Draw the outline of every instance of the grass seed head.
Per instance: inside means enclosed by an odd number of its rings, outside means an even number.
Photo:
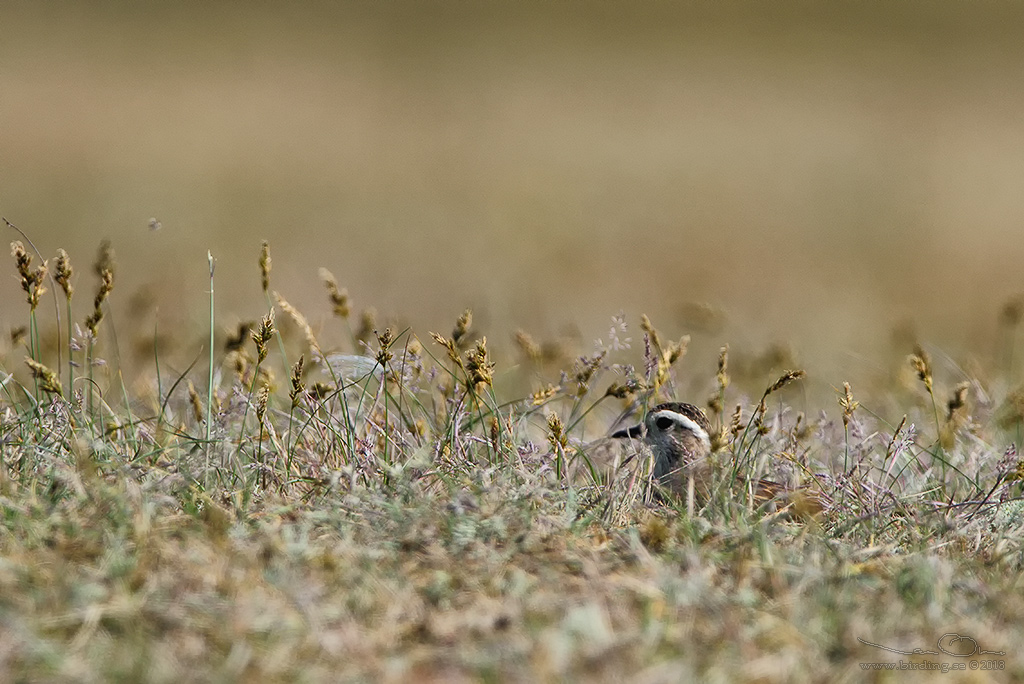
[[[93,337],[97,336],[98,325],[102,320],[104,315],[102,306],[112,290],[113,286],[113,271],[109,269],[103,269],[100,274],[101,281],[100,286],[94,299],[94,311],[85,321],[86,326]]]
[[[491,444],[495,450],[499,450],[501,446],[500,441],[501,427],[499,419],[494,415],[492,415],[489,420],[488,428],[488,432]]]
[[[458,348],[463,349],[466,343],[469,330],[472,324],[472,310],[466,309],[460,316],[457,321],[452,333],[452,339]]]
[[[21,241],[13,241],[11,245],[11,253],[15,260],[17,269],[19,273],[22,288],[26,293],[28,302],[32,311],[37,308],[40,298],[46,291],[43,282],[46,276],[48,268],[48,263],[44,260],[39,267],[33,270],[31,266],[33,258],[25,249]]]
[[[742,406],[737,403],[730,422],[729,431],[734,441],[739,436],[743,429],[742,414]]]
[[[368,307],[362,311],[360,321],[360,326],[355,335],[356,340],[363,343],[367,343],[375,336],[375,331],[378,327],[377,322],[377,311],[372,307]]]
[[[270,255],[269,242],[264,239],[261,244],[261,251],[259,259],[259,266],[261,274],[261,283],[263,292],[267,293],[269,289],[269,279],[272,266],[272,259]]]
[[[641,317],[641,328],[646,334],[654,348],[660,352],[661,348],[661,342],[660,337],[657,331],[653,326],[649,318],[645,313]]]
[[[543,404],[556,395],[559,389],[557,386],[549,384],[532,393],[531,398],[531,405],[538,406]]]
[[[263,424],[265,419],[268,405],[270,390],[269,384],[263,384],[260,389],[257,395],[256,400],[255,410],[257,418],[261,425]]]
[[[933,380],[931,363],[929,354],[918,343],[909,358],[911,366],[925,386],[930,395],[933,391]]]
[[[806,376],[805,371],[801,370],[787,370],[770,386],[766,390],[764,396],[765,397],[782,389],[793,382]]]
[[[547,439],[554,452],[564,451],[568,445],[568,438],[565,432],[563,423],[559,415],[555,413],[551,413],[547,415],[548,434]]]
[[[430,332],[431,338],[440,346],[445,349],[450,360],[460,368],[465,369],[464,365],[455,343],[454,340],[447,338],[440,334],[435,332]]]
[[[292,409],[297,407],[301,400],[301,398],[305,391],[305,385],[303,381],[304,365],[304,356],[300,355],[299,360],[292,366],[290,380],[291,387],[289,395],[291,400]]]
[[[589,383],[601,367],[608,351],[603,349],[590,356],[583,356],[578,358],[574,366],[574,371],[572,377],[577,386],[577,396],[584,396],[589,390]]]
[[[187,388],[188,390],[190,405],[192,409],[194,419],[197,424],[203,422],[203,412],[201,399],[192,381],[189,379]]]
[[[274,308],[271,308],[263,318],[260,324],[256,330],[251,332],[251,337],[255,345],[257,353],[257,363],[261,364],[266,359],[268,352],[268,346],[276,331],[274,324]]]
[[[710,434],[711,450],[713,453],[729,446],[732,440],[731,433],[729,427],[723,424],[720,429],[714,431]]]
[[[633,399],[639,391],[643,389],[642,383],[635,377],[629,377],[623,383],[615,382],[606,390],[606,395],[620,399],[627,400]]]
[[[347,290],[339,287],[334,275],[328,269],[321,267],[319,270],[319,274],[327,290],[332,306],[333,314],[338,317],[345,319],[349,317],[351,311],[349,297]]]
[[[720,350],[716,380],[720,391],[724,391],[730,384],[730,377],[728,373],[728,353],[729,347],[725,344]]]
[[[514,341],[517,347],[526,359],[533,363],[537,363],[541,361],[543,352],[541,347],[528,333],[519,328],[514,335]]]
[[[25,362],[30,369],[34,378],[40,382],[40,388],[46,393],[63,397],[63,391],[58,376],[53,370],[41,363],[29,357],[25,357]]]
[[[70,301],[73,294],[73,287],[70,281],[73,275],[73,270],[68,253],[63,249],[59,249],[55,265],[54,278],[64,292],[67,300]]]
[[[11,256],[15,259],[16,267],[23,281],[30,278],[31,265],[33,257],[29,255],[21,241],[13,241],[10,246],[11,248]]]
[[[855,401],[852,395],[850,384],[847,382],[843,382],[844,391],[843,395],[838,398],[838,402],[843,410],[843,419],[844,427],[848,427],[850,421],[854,413],[859,406],[859,402]]]
[[[493,381],[493,371],[495,364],[489,360],[488,353],[486,346],[486,336],[476,341],[473,349],[467,353],[466,369],[468,376],[468,381],[472,389],[482,385],[491,386]]]
[[[97,258],[93,265],[94,273],[102,279],[104,271],[110,271],[112,274],[115,270],[115,254],[109,239],[103,239],[100,244],[97,255]]]
[[[385,328],[384,332],[376,334],[379,346],[379,350],[376,357],[378,362],[382,367],[387,365],[390,360],[394,357],[390,350],[395,340],[393,332],[390,328]]]
[[[277,303],[292,319],[302,332],[305,339],[315,360],[322,356],[318,342],[308,321],[302,313],[283,298],[278,292],[274,292],[273,295]]]
[[[250,367],[254,360],[248,351],[243,348],[238,348],[227,353],[225,361],[228,366],[232,369],[239,383],[245,385]]]

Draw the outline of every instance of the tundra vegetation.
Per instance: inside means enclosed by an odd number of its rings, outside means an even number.
[[[356,314],[348,294],[328,270],[310,271],[324,287],[334,317],[315,326],[273,286],[270,247],[264,242],[252,270],[265,298],[261,320],[228,323],[217,310],[217,291],[241,285],[219,282],[211,255],[209,328],[202,331],[133,328],[132,318],[112,320],[109,304],[132,284],[119,282],[113,252],[106,243],[84,277],[63,249],[45,259],[24,235],[10,247],[26,302],[3,353],[0,420],[0,678],[6,681],[758,681],[815,682],[896,678],[863,668],[871,663],[964,667],[964,676],[1009,681],[1024,678],[1024,664],[1012,644],[1024,642],[1024,593],[1021,589],[1024,461],[1017,454],[1024,414],[1024,387],[1014,385],[1013,355],[1023,304],[1011,300],[1002,311],[999,357],[960,368],[922,340],[908,339],[874,387],[836,383],[833,400],[810,406],[800,400],[804,374],[785,353],[741,357],[747,350],[723,347],[714,368],[687,365],[687,337],[668,338],[641,312],[613,316],[609,333],[588,349],[534,338],[525,330],[498,345],[479,332],[468,309],[445,332],[417,331],[381,323],[371,308]],[[607,476],[587,467],[585,444],[641,418],[648,407],[675,398],[705,406],[713,431],[716,486],[697,506],[665,496],[650,478],[650,463],[635,463]],[[808,495],[766,503],[743,486],[764,476]],[[193,354],[183,362],[164,351],[175,339]],[[682,377],[704,393],[681,397]]]

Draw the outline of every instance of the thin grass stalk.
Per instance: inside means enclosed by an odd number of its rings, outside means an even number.
[[[86,347],[85,361],[86,365],[86,373],[88,389],[88,395],[87,408],[89,416],[94,427],[97,423],[94,398],[95,389],[94,370],[94,350],[95,338],[93,335],[89,335]]]
[[[272,264],[272,260],[269,249],[269,241],[263,240],[261,244],[261,252],[259,263],[261,274],[261,283],[263,292],[268,310],[274,307],[271,299],[271,292],[269,288],[270,282],[270,275]],[[290,365],[281,333],[279,329],[276,329],[275,334],[285,373],[287,375],[290,369]]]
[[[159,335],[158,334],[158,319],[154,323],[153,349],[157,388],[157,397],[158,403],[162,404],[163,400],[161,370],[159,359],[158,346]],[[156,432],[160,432],[163,415],[162,407],[157,418]]]
[[[127,425],[131,425],[131,445],[133,453],[133,459],[140,452],[138,433],[138,425],[132,411],[129,399],[123,377],[122,369],[118,367],[117,373],[125,408],[128,415]]]
[[[69,400],[73,398],[74,370],[74,363],[72,347],[73,326],[71,297],[69,296],[66,303],[68,358],[67,364],[68,368],[68,390],[67,395]]]
[[[209,295],[209,357],[208,388],[206,422],[204,487],[206,491],[210,491],[211,455],[211,444],[212,414],[214,387],[214,342],[215,324],[214,320],[215,304],[214,282],[215,262],[212,252],[208,250],[208,261],[210,282]]]

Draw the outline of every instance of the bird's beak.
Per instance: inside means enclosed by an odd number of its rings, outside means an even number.
[[[611,435],[614,438],[639,438],[643,437],[643,431],[644,429],[642,424],[638,424],[629,428],[616,431],[616,432]]]

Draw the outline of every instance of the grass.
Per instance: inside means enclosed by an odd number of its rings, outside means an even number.
[[[924,346],[911,347],[888,383],[863,396],[846,383],[834,403],[798,413],[790,402],[804,372],[745,372],[762,384],[731,379],[727,348],[714,369],[683,368],[688,338],[668,341],[644,315],[634,349],[627,317],[615,317],[608,339],[575,358],[518,333],[518,358],[496,359],[466,310],[449,335],[377,328],[366,319],[353,334],[347,295],[328,272],[321,273],[341,331],[330,352],[301,313],[272,289],[269,245],[259,262],[266,317],[225,338],[217,332],[214,259],[210,265],[210,340],[190,364],[176,371],[154,335],[150,371],[124,379],[107,302],[121,289],[110,249],[97,260],[96,295],[84,328],[74,325],[71,257],[61,252],[53,288],[22,245],[12,247],[28,303],[25,343],[4,357],[0,417],[0,675],[4,681],[792,681],[895,680],[905,674],[868,670],[874,662],[963,669],[962,676],[1008,682],[1024,677],[1024,664],[1012,646],[1024,637],[1024,594],[1021,590],[1024,462],[1016,454],[1024,403],[1004,372],[959,379],[944,409],[939,374]],[[695,504],[662,497],[642,467],[610,479],[569,476],[568,461],[585,457],[584,442],[666,398],[704,403],[705,397],[675,397],[678,374],[706,375],[718,480],[710,499]],[[761,476],[812,495],[824,510],[757,504],[741,483]],[[36,308],[46,289],[59,298],[53,329],[39,323]]]

